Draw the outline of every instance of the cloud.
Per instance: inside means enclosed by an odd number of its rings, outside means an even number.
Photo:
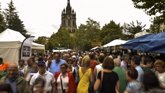
[[[120,23],[122,26],[124,22],[125,23],[129,23],[137,20],[143,24],[147,24],[148,29],[150,25],[150,21],[149,21],[151,17],[145,14],[143,10],[136,9],[133,5],[131,0],[70,0],[72,8],[75,10],[77,19],[77,27],[81,24],[85,24],[85,23],[89,17],[96,21],[100,23],[101,27],[110,22],[110,20],[114,20],[116,23]],[[39,36],[50,36],[53,32],[57,32],[58,28],[60,27],[61,21],[61,14],[62,10],[66,7],[67,3],[67,0],[13,0],[15,6],[17,11],[20,18],[24,23],[26,28],[32,35]],[[1,1],[2,9],[6,8],[8,2],[9,4],[10,0],[0,0]]]
[[[31,28],[27,28],[28,33],[27,31],[27,33],[33,36],[35,36],[35,38],[37,38],[41,36],[43,36],[50,37],[52,34],[57,32],[58,30],[58,28],[54,28],[57,26],[53,25],[51,26],[44,26],[42,27],[38,26],[40,27]]]

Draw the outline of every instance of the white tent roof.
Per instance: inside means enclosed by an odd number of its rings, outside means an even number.
[[[32,49],[41,49],[45,50],[45,45],[40,44],[33,42],[32,43]]]
[[[94,50],[100,47],[98,46],[94,47],[90,50]]]
[[[19,50],[21,46],[21,44],[25,38],[21,33],[10,29],[7,29],[1,33],[0,34],[0,57],[2,57],[3,58],[5,63],[14,63],[18,64],[19,55],[20,51]],[[34,45],[35,50],[36,49],[40,49],[45,50],[45,46],[43,45],[38,44],[34,43],[32,43],[32,50]]]
[[[6,30],[0,33],[0,42],[5,42],[18,41],[22,42],[25,38],[21,33],[10,29],[6,29]]]
[[[103,47],[108,47],[112,46],[121,45],[127,42],[127,41],[119,39],[116,39],[112,41],[107,44],[103,45]]]
[[[53,52],[67,52],[72,50],[70,49],[64,49],[60,50],[53,50]]]
[[[25,38],[20,32],[9,29],[6,29],[6,30],[0,33],[0,42],[15,42],[15,43],[19,41],[19,42],[23,42],[23,41]],[[32,48],[37,49],[45,49],[45,45],[38,44],[33,42],[32,44]],[[9,45],[8,47],[10,47]]]
[[[134,35],[134,39],[135,38],[148,34],[151,34],[149,32],[143,31],[141,32],[139,32]]]

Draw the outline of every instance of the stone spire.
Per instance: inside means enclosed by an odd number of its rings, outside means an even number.
[[[71,10],[70,0],[68,0],[66,10],[67,14],[70,13],[71,13],[72,8]]]
[[[67,0],[67,4],[66,8],[63,9],[61,16],[61,25],[60,29],[64,28],[68,30],[68,32],[72,32],[71,33],[75,32],[77,28],[76,21],[76,11],[75,13],[74,9],[72,9],[70,2],[70,0]]]

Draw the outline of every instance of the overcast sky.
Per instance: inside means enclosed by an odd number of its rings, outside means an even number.
[[[147,28],[149,28],[150,22],[150,17],[143,12],[145,11],[134,8],[133,4],[131,0],[70,0],[72,8],[76,11],[77,23],[78,27],[81,24],[85,24],[85,23],[89,17],[90,18],[100,23],[101,27],[102,26],[110,22],[110,20],[114,20],[116,23],[120,23],[122,26],[124,22],[126,23],[130,23],[131,21],[135,21],[137,20],[143,24],[147,24]],[[24,23],[25,27],[32,35],[39,36],[49,36],[57,31],[60,26],[61,22],[61,14],[62,10],[66,7],[67,3],[67,0],[13,0],[15,6],[17,11],[20,18]],[[7,8],[7,3],[11,2],[9,1],[11,0],[0,0],[2,9]]]

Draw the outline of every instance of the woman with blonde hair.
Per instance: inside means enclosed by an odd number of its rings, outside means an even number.
[[[161,60],[156,60],[154,64],[155,70],[157,72],[155,72],[158,78],[160,83],[160,87],[164,89],[165,89],[165,62]]]
[[[83,57],[82,62],[82,66],[80,67],[78,73],[79,71],[79,82],[77,88],[77,93],[88,93],[88,88],[91,81],[92,83],[93,77],[93,73],[90,67],[90,57],[86,55],[86,56]]]

